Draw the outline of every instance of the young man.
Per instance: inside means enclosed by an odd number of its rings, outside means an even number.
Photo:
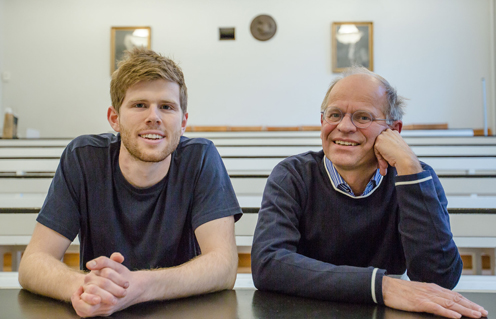
[[[430,313],[453,318],[463,315],[476,318],[488,314],[483,308],[450,291],[457,283],[461,274],[462,263],[450,231],[447,201],[438,178],[431,167],[419,161],[400,135],[403,101],[385,79],[363,68],[355,68],[330,87],[322,104],[321,135],[323,150],[319,152],[309,152],[291,157],[283,161],[272,171],[265,189],[252,249],[252,268],[256,288],[327,300],[382,304],[397,309]],[[406,271],[411,281],[401,280],[387,275],[401,275]]]
[[[126,56],[112,76],[111,87],[112,106],[108,109],[108,122],[118,135],[107,134],[78,137],[67,146],[42,208],[31,240],[23,256],[19,271],[19,281],[23,287],[36,293],[71,302],[78,315],[83,316],[109,315],[136,303],[152,300],[169,299],[233,288],[237,267],[237,253],[234,235],[234,223],[242,214],[223,163],[213,144],[205,139],[190,139],[183,137],[187,122],[187,91],[182,72],[174,62],[149,50],[135,49]],[[60,261],[69,245],[78,233],[81,246],[81,268],[89,272],[72,271]]]

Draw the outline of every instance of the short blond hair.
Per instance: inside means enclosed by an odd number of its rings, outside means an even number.
[[[184,80],[184,76],[180,67],[173,61],[151,50],[141,47],[136,47],[130,51],[126,51],[123,59],[118,64],[118,69],[112,75],[110,90],[112,105],[118,113],[124,99],[127,89],[132,86],[140,82],[147,81],[152,81],[162,79],[168,81],[178,83],[180,90],[180,106],[183,114],[187,114],[187,88]]]

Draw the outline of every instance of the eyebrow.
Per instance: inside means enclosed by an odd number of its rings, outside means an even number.
[[[171,104],[177,106],[179,105],[174,101],[170,100],[161,100],[160,99],[159,104]],[[145,102],[149,102],[149,100],[145,99],[137,99],[133,100],[129,100],[129,103],[134,103]]]

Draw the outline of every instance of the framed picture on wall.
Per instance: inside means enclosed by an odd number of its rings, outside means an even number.
[[[373,22],[333,22],[331,31],[332,37],[332,69],[333,73],[341,73],[347,68],[356,65],[364,66],[371,71],[373,71]]]
[[[112,74],[117,68],[117,64],[123,57],[124,51],[129,50],[135,47],[142,46],[151,49],[151,27],[111,27],[111,50],[110,73]]]

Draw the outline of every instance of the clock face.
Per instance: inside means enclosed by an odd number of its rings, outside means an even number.
[[[275,34],[277,29],[277,25],[275,21],[271,16],[267,15],[259,15],[253,19],[250,26],[250,30],[254,38],[261,41],[266,41],[272,38]]]

